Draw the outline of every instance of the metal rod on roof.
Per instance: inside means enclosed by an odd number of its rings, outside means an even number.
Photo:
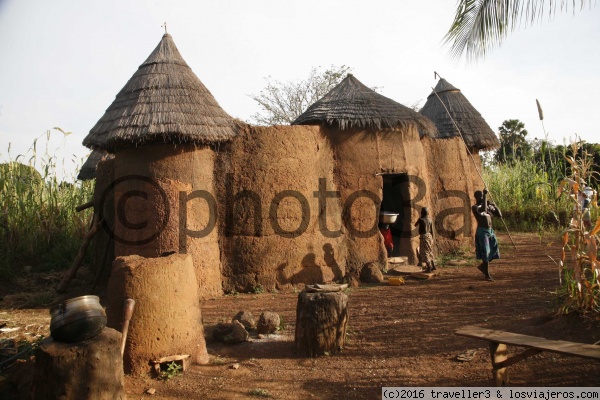
[[[165,30],[165,34],[169,33],[167,31],[167,22],[165,21],[161,27],[164,27]]]
[[[446,112],[450,118],[454,126],[458,132],[460,136],[473,163],[474,167],[476,171],[483,183],[485,188],[487,188],[487,184],[478,168],[473,156],[464,138],[460,129],[444,103],[435,90],[432,86],[432,90],[444,108]],[[504,220],[503,217],[500,217],[506,231],[513,245],[516,250],[516,245]],[[438,76],[437,72],[433,72]],[[491,194],[488,189],[489,194]]]

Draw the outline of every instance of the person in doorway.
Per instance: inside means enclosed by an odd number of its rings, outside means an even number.
[[[428,273],[436,270],[436,268],[433,253],[433,225],[431,220],[429,217],[429,212],[427,207],[423,207],[421,210],[421,216],[414,225],[418,226],[420,238],[419,255],[419,264],[425,264],[425,267],[423,271]]]
[[[476,258],[480,259],[482,262],[477,268],[483,273],[486,280],[494,281],[489,271],[489,262],[500,257],[497,238],[492,227],[492,216],[502,217],[502,215],[498,207],[492,202],[487,202],[487,196],[488,192],[485,188],[483,191],[477,191],[474,193],[476,204],[472,206],[472,211],[477,222],[477,228],[475,236],[476,254]]]
[[[392,254],[394,247],[392,233],[389,224],[380,224],[380,231],[383,237],[384,241],[384,245],[387,251],[387,254],[388,258],[392,256]]]

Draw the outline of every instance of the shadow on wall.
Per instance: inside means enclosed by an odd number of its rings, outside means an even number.
[[[334,281],[342,278],[344,273],[336,258],[334,249],[331,243],[327,243],[323,245],[325,266],[317,263],[317,257],[313,250],[312,246],[309,246],[309,251],[302,259],[300,263],[300,271],[290,274],[290,264],[286,262],[279,264],[276,270],[278,284],[283,285],[287,285],[323,283],[326,281],[326,276],[333,276]],[[331,274],[327,273],[327,269],[331,270]]]
[[[335,257],[334,247],[329,243],[323,244],[324,258],[326,265],[332,270],[334,277],[334,281],[342,278],[344,274]]]

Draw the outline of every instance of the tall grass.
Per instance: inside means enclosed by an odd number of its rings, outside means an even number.
[[[514,230],[525,231],[531,231],[554,230],[558,229],[568,221],[568,202],[563,198],[557,198],[556,189],[561,179],[565,177],[564,171],[550,170],[545,164],[530,158],[517,160],[511,163],[491,165],[483,169],[483,175],[494,200],[502,211],[508,227]]]
[[[600,263],[597,259],[598,239],[600,224],[596,199],[593,199],[590,209],[592,222],[596,223],[586,227],[583,221],[584,212],[576,206],[578,190],[583,190],[580,182],[597,182],[596,166],[593,161],[593,156],[582,150],[576,140],[567,151],[560,154],[563,160],[545,159],[542,151],[542,157],[526,157],[515,159],[508,163],[487,165],[483,172],[483,176],[494,199],[503,213],[507,226],[513,230],[528,231],[536,231],[540,233],[555,232],[557,237],[561,237],[561,259],[555,260],[559,271],[561,287],[559,292],[562,302],[559,312],[565,313],[576,311],[581,313],[590,312],[600,312]]]
[[[93,192],[93,183],[76,181],[73,175],[62,178],[60,167],[65,161],[48,152],[48,146],[41,142],[50,140],[50,132],[35,140],[29,151],[14,158],[9,155],[9,161],[0,165],[0,278],[9,280],[20,274],[26,266],[35,271],[60,270],[69,266],[76,254],[90,219],[90,210],[79,213],[75,211],[75,207],[90,200]],[[38,147],[45,147],[45,151],[38,154]],[[40,165],[40,172],[34,167]]]

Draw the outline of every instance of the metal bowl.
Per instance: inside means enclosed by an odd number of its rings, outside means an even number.
[[[379,217],[380,224],[381,223],[388,224],[393,224],[396,220],[399,214],[399,213],[386,212],[384,211],[385,212],[380,212]]]
[[[50,310],[51,318],[50,330],[53,340],[61,342],[72,343],[90,339],[99,334],[106,325],[107,321],[106,313],[100,304],[98,296],[87,295],[65,300]]]

